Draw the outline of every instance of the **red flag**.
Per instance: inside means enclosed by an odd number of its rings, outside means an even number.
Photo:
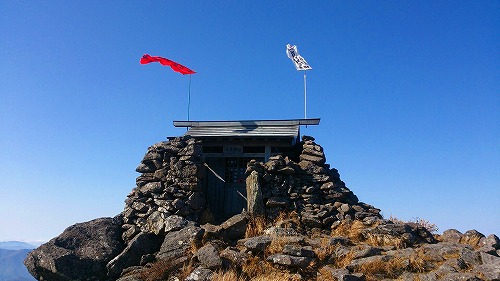
[[[196,72],[180,64],[168,59],[162,57],[156,56],[150,56],[149,54],[145,54],[140,60],[140,64],[146,64],[154,62],[158,62],[162,65],[166,66],[170,66],[173,70],[180,73],[184,75],[187,74],[195,74]]]

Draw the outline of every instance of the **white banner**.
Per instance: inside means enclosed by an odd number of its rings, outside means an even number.
[[[290,44],[287,44],[286,49],[287,55],[293,62],[297,70],[309,70],[313,68],[306,62],[304,58],[299,55],[297,48],[295,45],[291,46]]]

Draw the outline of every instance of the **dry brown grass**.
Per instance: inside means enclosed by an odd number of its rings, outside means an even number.
[[[294,274],[274,268],[272,264],[258,257],[250,257],[242,267],[242,272],[240,275],[241,278],[247,278],[241,280],[264,281],[273,281],[278,280],[282,281],[289,280],[295,281],[301,280],[301,278]],[[233,279],[238,281],[240,279]]]
[[[397,278],[406,268],[407,264],[406,259],[400,257],[396,257],[389,260],[390,261],[377,260],[363,264],[358,270],[366,275],[368,280],[377,280],[381,276],[388,278]]]
[[[405,247],[405,243],[403,239],[402,238],[386,235],[377,235],[369,233],[365,235],[367,236],[367,238],[366,243],[372,246],[378,247],[385,246],[393,246],[397,248],[398,249],[404,248]]]
[[[180,280],[185,280],[192,272],[195,268],[193,265],[192,260],[191,258],[190,261],[186,263],[184,263],[180,271],[178,276]]]
[[[338,246],[338,244],[334,245],[329,244],[331,243],[329,238],[323,238],[319,241],[321,241],[320,246],[314,249],[313,250],[320,261],[324,261],[331,256],[334,252],[334,251]]]
[[[284,237],[275,237],[271,242],[269,246],[265,249],[265,254],[266,256],[278,253],[281,253],[285,245],[287,244],[288,240]]]
[[[278,226],[285,228],[296,228],[300,226],[301,222],[296,211],[291,211],[293,212],[280,212],[280,214],[274,219],[273,224],[273,225]]]
[[[430,265],[434,262],[433,258],[426,254],[424,250],[422,249],[418,249],[415,253],[410,256],[408,260],[409,260],[408,268],[407,269],[412,272],[422,273],[428,271]]]
[[[319,281],[338,281],[338,278],[332,276],[331,272],[327,267],[323,267],[319,269],[318,272],[320,274],[317,279]]]
[[[345,255],[335,258],[333,263],[332,265],[336,268],[343,268],[348,265],[354,260],[356,256],[356,252],[352,250]]]
[[[211,281],[246,281],[247,279],[241,274],[236,270],[232,268],[226,271],[219,270],[214,273],[211,278]]]
[[[409,270],[415,272],[422,273],[426,271],[426,268],[427,264],[425,260],[425,259],[422,258],[417,256],[411,256],[409,259],[408,271]]]
[[[271,264],[268,262],[258,257],[252,257],[248,259],[247,259],[245,263],[242,267],[242,272],[251,278],[256,277],[262,275],[266,272],[268,272],[274,270]]]
[[[443,259],[447,260],[450,259],[456,259],[460,258],[461,255],[459,251],[455,251],[451,252],[445,253],[442,255]]]
[[[481,238],[477,236],[470,236],[468,237],[462,237],[462,239],[460,241],[461,244],[469,245],[475,249],[477,249],[476,250],[480,248],[480,240]]]
[[[357,220],[353,221],[343,221],[337,226],[332,229],[331,236],[343,236],[348,237],[351,241],[356,242],[360,242],[365,240],[365,238],[363,234],[363,231],[366,227],[361,221]]]
[[[302,279],[299,275],[286,272],[278,271],[279,270],[274,270],[270,272],[267,272],[259,276],[253,278],[249,280],[254,281],[278,281],[276,280],[283,281],[301,281]]]
[[[267,220],[263,217],[252,217],[254,218],[250,218],[247,224],[245,235],[246,238],[248,238],[262,235],[268,224]]]
[[[160,260],[153,263],[152,263],[151,267],[146,270],[142,271],[140,275],[140,278],[145,281],[158,281],[165,280],[170,274],[172,272],[177,270],[177,265],[173,262],[170,260]]]

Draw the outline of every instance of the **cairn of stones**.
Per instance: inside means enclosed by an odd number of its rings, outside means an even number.
[[[123,212],[124,229],[123,240],[128,242],[140,232],[154,233],[159,236],[164,233],[165,219],[174,214],[196,222],[205,208],[205,199],[203,191],[202,181],[205,170],[203,164],[202,150],[201,143],[188,136],[183,136],[172,140],[157,143],[150,147],[136,170],[141,174],[136,180],[136,186],[127,197],[125,208]]]
[[[328,166],[322,147],[316,143],[312,137],[304,136],[301,143],[302,147],[297,163],[281,155],[273,156],[265,163],[252,160],[247,165],[246,175],[255,179],[259,195],[256,202],[249,196],[248,207],[252,214],[264,215],[271,219],[276,218],[282,212],[296,212],[303,225],[308,228],[329,229],[333,224],[345,220],[363,220],[370,223],[381,218],[380,210],[359,201],[356,195],[346,187],[337,170]],[[205,173],[204,160],[202,154],[202,142],[188,136],[182,136],[169,141],[160,142],[150,147],[136,170],[141,174],[136,181],[136,186],[128,196],[123,214],[124,226],[123,240],[128,242],[140,232],[153,233],[157,235],[164,233],[165,223],[170,216],[176,215],[197,223],[207,207],[202,182]],[[247,177],[247,190],[249,181]]]
[[[345,183],[340,178],[338,171],[328,165],[322,147],[316,143],[314,137],[304,136],[302,140],[302,147],[298,164],[283,155],[272,156],[266,164],[255,161],[248,162],[247,174],[258,173],[262,192],[262,198],[265,208],[265,214],[271,219],[276,217],[282,212],[296,211],[304,226],[311,228],[330,229],[333,223],[339,223],[344,220],[363,220],[368,223],[372,223],[376,220],[381,219],[380,210],[370,205],[360,202],[355,194],[346,187]]]

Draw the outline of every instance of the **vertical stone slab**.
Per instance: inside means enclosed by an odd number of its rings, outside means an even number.
[[[247,209],[249,214],[254,217],[259,216],[265,216],[265,209],[263,201],[261,188],[259,180],[259,175],[257,171],[252,171],[246,179],[247,203]]]

